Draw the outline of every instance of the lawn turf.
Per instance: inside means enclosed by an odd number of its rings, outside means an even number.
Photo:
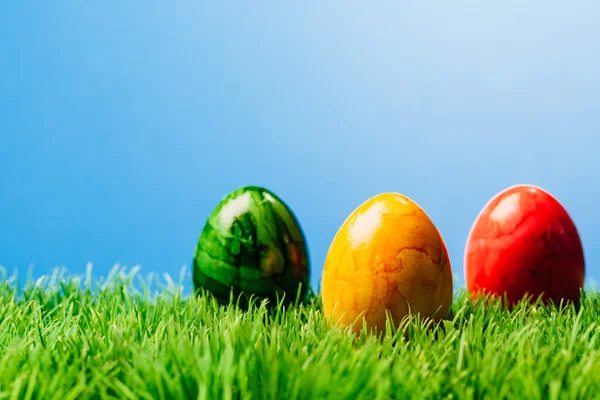
[[[220,306],[209,296],[184,296],[172,282],[157,293],[135,286],[134,273],[114,273],[105,281],[92,284],[90,276],[81,278],[58,274],[21,286],[6,277],[0,285],[0,399],[75,399],[98,398],[151,399],[302,399],[306,398],[359,399],[461,399],[494,398],[555,399],[600,398],[600,295],[595,292],[585,294],[580,308],[521,304],[509,312],[496,303],[471,302],[463,291],[457,292],[448,320],[436,327],[417,318],[406,322],[406,336],[391,329],[381,338],[365,334],[356,337],[339,329],[329,329],[321,311],[318,296],[313,296],[307,304],[284,310],[269,311],[264,305],[247,312],[231,307]]]

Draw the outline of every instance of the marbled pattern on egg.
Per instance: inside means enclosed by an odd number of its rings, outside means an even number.
[[[372,197],[353,211],[339,229],[330,246],[325,262],[322,280],[322,296],[324,313],[332,322],[350,326],[359,318],[366,320],[367,326],[380,332],[385,329],[386,312],[390,313],[396,325],[410,312],[439,320],[447,313],[451,305],[453,290],[451,266],[447,250],[441,235],[426,213],[412,199],[397,193],[385,193]],[[362,327],[362,319],[353,326],[357,333]]]
[[[255,296],[258,300],[269,299],[271,306],[284,296],[286,305],[295,300],[298,294],[302,300],[308,291],[310,269],[306,242],[298,221],[287,205],[273,193],[264,188],[253,186],[247,186],[238,189],[224,197],[211,214],[203,229],[198,241],[193,262],[193,282],[196,290],[205,289],[212,293],[220,303],[227,304],[232,293],[235,301],[239,299],[241,307],[246,307],[250,295]]]
[[[540,188],[532,185],[518,185],[503,190],[495,196],[484,206],[473,225],[466,244],[464,270],[468,290],[475,296],[479,294],[487,294],[504,297],[510,306],[528,295],[532,301],[541,296],[544,301],[558,303],[565,300],[578,304],[581,290],[584,284],[585,268],[584,253],[578,232],[571,218],[565,209],[552,195]]]

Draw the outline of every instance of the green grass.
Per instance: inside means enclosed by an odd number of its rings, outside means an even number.
[[[436,327],[415,318],[406,322],[406,335],[390,330],[381,338],[363,334],[357,337],[338,329],[329,329],[316,296],[306,305],[270,312],[263,306],[246,313],[231,307],[220,307],[209,297],[182,296],[173,282],[154,294],[140,285],[133,273],[114,273],[105,281],[92,284],[90,276],[80,279],[56,273],[52,276],[17,289],[18,284],[5,277],[0,287],[0,399],[74,399],[78,398],[173,399],[287,399],[310,398],[357,399],[497,398],[552,399],[600,398],[600,295],[591,292],[586,294],[580,309],[521,305],[511,312],[502,309],[497,303],[489,305],[469,301],[463,292],[458,292],[447,321]]]

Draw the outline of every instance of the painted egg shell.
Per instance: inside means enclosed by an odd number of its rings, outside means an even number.
[[[347,326],[354,324],[352,328],[357,334],[365,321],[368,330],[380,332],[385,330],[386,312],[390,313],[396,327],[410,313],[433,318],[438,321],[446,314],[452,303],[453,287],[451,267],[445,243],[438,230],[425,212],[412,200],[398,193],[385,193],[373,197],[354,210],[340,227],[331,244],[325,262],[322,280],[322,297],[324,314],[332,322]]]
[[[247,306],[251,295],[259,302],[264,299],[268,299],[271,306],[282,300],[285,305],[294,302],[298,296],[303,300],[308,289],[310,271],[306,242],[296,217],[284,202],[274,194],[266,189],[254,186],[240,187],[223,198],[209,217],[200,235],[193,262],[193,282],[196,290],[204,289],[212,293],[222,305],[229,303],[231,293],[242,308]]]
[[[564,207],[549,193],[538,187],[530,185],[519,185],[508,188],[496,195],[485,205],[473,225],[466,244],[464,265],[467,288],[474,295],[483,293],[504,297],[511,306],[527,295],[535,301],[540,295],[545,302],[553,301],[558,304],[562,299],[579,304],[580,291],[583,287],[585,271],[583,249],[577,229]]]

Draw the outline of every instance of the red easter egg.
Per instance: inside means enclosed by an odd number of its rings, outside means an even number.
[[[546,303],[552,301],[557,304],[563,299],[579,305],[580,293],[584,283],[585,266],[583,249],[579,235],[571,218],[563,206],[549,193],[538,187],[530,185],[517,185],[509,188],[497,194],[486,204],[475,221],[468,238],[465,253],[464,265],[467,288],[471,294],[476,295],[480,293],[505,297],[509,304],[514,304],[527,295],[536,300],[540,295]]]

